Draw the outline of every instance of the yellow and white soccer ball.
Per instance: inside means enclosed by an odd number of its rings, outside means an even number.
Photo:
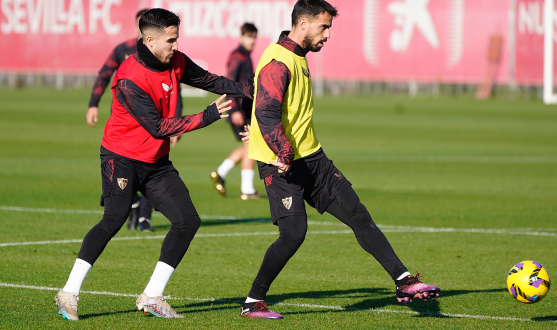
[[[520,302],[527,303],[534,303],[538,302],[546,295],[550,288],[550,277],[546,269],[540,264],[534,261],[522,261],[511,268],[508,274],[507,281],[507,287],[511,295]]]

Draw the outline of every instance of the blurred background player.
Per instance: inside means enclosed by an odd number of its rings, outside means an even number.
[[[263,197],[255,190],[253,183],[254,175],[254,160],[248,158],[248,144],[241,144],[243,145],[233,150],[229,156],[222,163],[216,171],[211,172],[210,177],[218,193],[222,196],[226,196],[225,180],[227,175],[237,164],[241,163],[241,200],[256,199]],[[250,23],[244,23],[241,28],[240,46],[231,53],[227,62],[227,78],[243,84],[247,83],[254,73],[252,61],[250,55],[254,48],[256,41],[258,31],[255,25]],[[242,109],[242,99],[232,99],[232,109],[229,113],[228,121],[231,125],[235,137],[240,141],[242,140],[241,132],[245,132],[244,126],[248,123]],[[246,115],[251,116],[251,108]]]
[[[139,28],[139,21],[141,17],[149,9],[142,9],[136,13],[135,22],[136,38],[128,40],[116,46],[105,62],[98,75],[95,82],[89,103],[89,107],[86,116],[88,124],[93,127],[98,120],[98,105],[102,96],[114,73],[123,62],[137,51],[137,40],[142,38]],[[146,197],[137,195],[132,206],[127,225],[128,230],[138,229],[145,232],[150,232],[154,231],[150,224],[150,220],[152,213],[152,206]],[[176,117],[180,117],[182,112],[182,99],[180,93],[176,108]],[[171,145],[175,146],[179,137],[171,137]]]

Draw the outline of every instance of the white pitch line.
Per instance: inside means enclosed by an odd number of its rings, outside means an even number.
[[[46,291],[58,291],[62,288],[58,288],[39,286],[31,286],[15,284],[5,283],[0,282],[0,287],[18,288],[27,289],[32,289]],[[105,295],[121,297],[133,297],[135,298],[139,295],[137,294],[116,293],[104,291],[81,291],[81,293],[100,295]],[[165,296],[166,299],[186,300],[199,301],[221,301],[217,299],[207,298],[190,298],[188,297],[184,298]]]
[[[394,310],[384,309],[375,309],[373,308],[369,309],[347,308],[339,306],[318,305],[308,304],[277,303],[274,305],[280,305],[296,307],[308,308],[325,309],[329,309],[343,311],[368,311],[380,313],[396,313],[400,314],[423,315],[437,316],[452,317],[464,318],[481,319],[496,320],[511,321],[534,321],[539,322],[535,320],[523,318],[507,317],[503,317],[480,315],[456,314],[436,312],[427,312],[405,311]],[[553,320],[543,320],[549,322],[557,322],[557,321]]]
[[[408,226],[384,225],[377,224],[383,232],[396,233],[413,233],[417,232],[426,233],[465,233],[488,234],[557,237],[557,232],[535,231],[529,228],[516,228],[512,229],[498,228],[462,228],[440,227]],[[11,211],[56,213],[54,212],[84,214],[102,214],[102,211],[91,210],[67,209],[29,208],[9,206],[0,206],[0,210]],[[11,246],[34,245],[62,244],[71,243],[81,243],[82,239],[70,239],[68,240],[53,240],[41,241],[0,243],[0,247]],[[276,231],[271,232],[233,233],[216,233],[198,234],[194,237],[228,237],[251,236],[276,235]],[[205,215],[201,215],[201,219],[210,219],[240,221],[268,221],[268,219],[258,218],[243,218],[231,216]],[[164,239],[166,235],[159,235],[155,236],[116,237],[111,240],[115,241],[136,240]],[[308,221],[309,225],[338,226],[346,227],[347,226],[340,222],[316,221]],[[342,231],[310,231],[309,234],[350,234],[350,230]]]
[[[488,234],[511,235],[540,236],[553,237],[557,237],[557,233],[549,232],[530,231],[523,229],[519,230],[513,229],[489,229],[467,228],[446,228],[424,227],[402,226],[378,225],[384,233],[413,233],[417,232],[436,233],[445,233],[449,232],[456,233],[467,233]],[[196,234],[195,238],[210,237],[236,237],[255,236],[278,235],[276,231],[268,232],[255,232],[233,233],[216,233]],[[72,239],[68,240],[58,240],[0,243],[0,247],[13,246],[36,245],[66,244],[69,243],[81,243],[82,239]],[[143,236],[116,237],[111,240],[113,241],[144,240],[160,239],[164,239],[167,235],[157,235],[153,236]],[[352,230],[337,230],[335,231],[309,231],[308,234],[352,234]],[[335,223],[325,223],[308,221],[309,224],[318,225],[322,224],[327,225],[336,225]],[[337,225],[345,226],[342,223]]]
[[[557,237],[557,233],[551,232],[531,231],[527,229],[520,229],[476,228],[444,228],[442,227],[438,228],[434,227],[406,226],[378,225],[383,232],[416,232],[439,233],[453,232],[458,233],[468,233],[491,234],[521,235],[536,236],[540,236]]]
[[[33,208],[10,206],[0,206],[0,211],[30,212],[39,213],[57,213],[80,214],[104,214],[104,210],[93,210],[71,209],[40,208]],[[255,221],[269,221],[269,218],[246,218],[231,216],[222,216],[200,215],[201,219],[212,220],[218,220]],[[154,213],[153,216],[163,216],[162,214]]]
[[[354,156],[352,157],[344,157],[342,161],[376,161],[391,162],[395,161],[418,162],[431,162],[450,163],[459,162],[482,163],[553,163],[557,162],[557,157],[547,156],[520,156],[512,157],[474,156],[395,156]]]
[[[520,235],[537,236],[542,236],[557,237],[557,233],[551,232],[534,231],[529,228],[516,228],[512,229],[498,228],[462,228],[440,227],[407,226],[389,225],[384,225],[378,224],[377,226],[384,232],[391,232],[395,233],[412,232],[442,233],[446,232],[465,233],[496,234]],[[347,226],[340,222],[308,221],[308,224],[330,226]]]
[[[216,233],[196,234],[195,236],[196,238],[203,237],[234,237],[253,236],[278,235],[278,231],[273,231],[269,232],[256,232],[234,233]],[[83,241],[79,239],[73,239],[69,240],[38,241],[26,242],[20,242],[0,243],[0,247],[12,246],[33,245],[44,245],[57,244],[76,243],[80,243]],[[156,235],[154,236],[140,236],[122,237],[118,237],[112,238],[112,241],[142,240],[163,239],[167,236],[165,235]],[[336,231],[309,231],[308,234],[348,234],[353,232],[350,230],[340,230]]]
[[[557,322],[554,320],[535,320],[523,318],[480,315],[456,314],[452,313],[430,312],[405,311],[386,309],[362,309],[338,306],[307,304],[298,304],[278,302],[279,303],[269,303],[272,305],[286,306],[291,307],[321,309],[344,311],[367,311],[379,313],[392,313],[399,314],[422,315],[427,315],[431,316],[477,319],[501,321],[539,322]],[[16,288],[23,289],[30,289],[46,291],[59,291],[60,288],[47,287],[41,286],[32,286],[0,282],[0,287]],[[175,297],[167,296],[166,299],[215,302],[228,303],[240,303],[241,301],[237,301],[226,299],[205,298],[185,297]],[[88,294],[104,295],[122,297],[131,297],[135,298],[139,294],[134,294],[93,291],[81,291],[81,293]]]
[[[456,233],[466,233],[489,234],[510,235],[542,236],[551,237],[557,237],[557,233],[535,231],[508,229],[489,229],[467,228],[445,228],[423,227],[378,225],[384,233],[413,233],[417,232],[438,233],[445,233],[449,232]],[[32,245],[45,245],[75,243],[81,243],[82,239],[70,239],[68,240],[52,240],[42,241],[14,242],[0,243],[0,247]],[[236,237],[255,236],[278,235],[276,231],[268,232],[254,232],[232,233],[216,233],[196,234],[195,238],[210,237]],[[112,238],[112,241],[145,240],[160,239],[164,239],[167,235],[156,235],[154,236],[140,236],[118,237]],[[352,234],[352,230],[337,230],[335,231],[308,231],[308,234]],[[308,223],[316,225],[322,223],[309,221]],[[334,223],[324,223],[331,226]]]
[[[5,206],[0,206],[0,210],[7,211],[26,212],[49,213],[60,213],[83,214],[104,214],[104,211],[100,210],[90,210],[68,209],[64,209],[42,208],[29,208],[25,207]]]

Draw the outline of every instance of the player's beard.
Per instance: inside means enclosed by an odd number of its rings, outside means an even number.
[[[323,47],[324,43],[325,42],[321,40],[314,44],[313,43],[313,39],[309,34],[305,34],[307,35],[304,38],[304,43],[306,46],[306,50],[313,52],[319,52]]]
[[[154,54],[157,59],[162,63],[166,65],[169,65],[171,61],[172,57],[173,56],[170,56],[166,57],[162,52],[156,51],[155,50]]]

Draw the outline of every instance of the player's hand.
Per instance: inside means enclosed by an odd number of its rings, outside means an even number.
[[[215,102],[211,103],[216,105],[218,110],[221,115],[220,118],[227,118],[229,115],[224,112],[231,110],[231,107],[229,106],[232,102],[231,100],[221,103],[226,97],[226,94],[223,94],[222,96],[218,98]]]
[[[271,161],[270,164],[276,166],[278,169],[278,173],[280,173],[281,174],[286,172],[289,171],[290,167],[290,165],[286,165],[279,162],[274,161],[276,162]]]
[[[98,120],[98,107],[89,107],[86,116],[87,122],[90,126],[95,127],[95,124]]]
[[[180,136],[174,136],[170,138],[171,146],[171,148],[175,147],[180,139],[182,135],[178,135]]]
[[[230,115],[231,117],[231,122],[236,126],[243,126],[245,123],[244,117],[241,111],[235,111]]]
[[[250,125],[244,125],[245,132],[242,132],[238,133],[242,136],[243,136],[241,140],[246,144],[249,144],[250,129]]]

